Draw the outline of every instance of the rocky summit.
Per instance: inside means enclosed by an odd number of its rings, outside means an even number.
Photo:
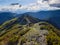
[[[12,19],[5,22],[1,25],[0,26],[0,45],[60,45],[60,30],[56,28],[56,27],[49,23],[45,21],[42,21],[34,17],[30,16],[27,14],[25,15],[20,16],[22,17],[17,17]]]

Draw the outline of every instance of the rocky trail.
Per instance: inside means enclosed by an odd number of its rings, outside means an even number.
[[[22,41],[23,39],[21,41],[20,39],[18,45],[47,45],[46,35],[48,35],[48,30],[41,30],[37,27],[34,28],[34,26],[31,30],[24,35],[23,34],[24,39],[24,41]]]

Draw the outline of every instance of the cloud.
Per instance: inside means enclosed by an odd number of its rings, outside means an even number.
[[[48,4],[53,7],[59,7],[60,9],[60,0],[41,0],[44,1],[42,2],[47,1]]]
[[[60,0],[49,0],[49,3],[52,4],[56,4],[60,3]]]
[[[53,7],[59,7],[60,9],[60,0],[49,0],[49,5]]]
[[[43,0],[41,1],[46,1],[50,4],[56,4],[60,3],[60,0]]]
[[[55,7],[51,7],[47,1],[45,0],[43,3],[43,0],[37,0],[37,2],[29,4],[25,6],[24,5],[22,9],[24,9],[32,11],[33,9],[33,11],[38,10],[51,10],[60,9],[60,8]]]
[[[22,12],[27,11],[34,11],[32,12],[36,11],[47,10],[55,10],[60,9],[60,8],[56,7],[50,6],[50,4],[53,4],[53,0],[52,2],[48,2],[47,0],[42,1],[44,0],[37,0],[35,3],[31,3],[26,5],[22,5],[20,8],[20,5],[14,5],[4,6],[0,6],[0,11],[12,11],[13,12],[24,11]],[[58,1],[57,0],[57,2],[58,2]]]
[[[60,8],[60,4],[50,4],[51,7],[56,7]]]

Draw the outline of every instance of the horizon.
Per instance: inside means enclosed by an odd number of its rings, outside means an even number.
[[[0,45],[60,45],[60,0],[0,0]]]

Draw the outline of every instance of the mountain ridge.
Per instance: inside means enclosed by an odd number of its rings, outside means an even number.
[[[55,25],[57,28],[60,28],[60,25],[59,24],[60,24],[60,20],[59,19],[60,19],[60,10],[52,10],[52,11],[38,11],[38,12],[27,12],[22,14],[15,14],[15,13],[13,13],[9,15],[9,14],[6,15],[4,14],[4,16],[2,16],[2,14],[0,14],[0,18],[1,16],[3,17],[0,19],[0,24],[2,24],[3,22],[8,21],[8,19],[10,20],[11,18],[13,18],[13,17],[20,17],[21,15],[27,14],[40,19],[41,20],[50,22],[51,24]],[[3,19],[4,17],[5,19]],[[9,12],[10,13],[10,12]],[[7,15],[8,15],[8,16]],[[8,17],[8,18],[7,18]]]
[[[12,19],[15,18],[15,16],[14,18],[15,13],[7,12],[1,12],[0,15],[0,24],[4,23],[4,22]]]
[[[44,21],[40,21],[40,20],[34,17],[30,16],[26,14],[26,15],[25,14],[23,16],[20,17],[14,18],[12,20],[9,20],[3,23],[2,25],[0,25],[0,45],[60,45],[60,30],[54,27],[53,25],[51,25],[50,23]],[[26,22],[29,22],[29,23],[26,24],[23,24],[22,22],[24,22],[25,23],[24,20],[26,20],[26,17],[29,21]],[[21,22],[21,19],[23,19],[23,21]],[[32,22],[32,21],[36,21],[36,23],[35,22]],[[20,24],[20,21],[23,25]],[[32,21],[29,20],[32,19]],[[36,20],[38,20],[37,22]],[[30,22],[29,21],[30,21]],[[31,22],[31,23],[30,23]],[[56,38],[57,37],[57,38]],[[57,42],[56,42],[57,41]]]

